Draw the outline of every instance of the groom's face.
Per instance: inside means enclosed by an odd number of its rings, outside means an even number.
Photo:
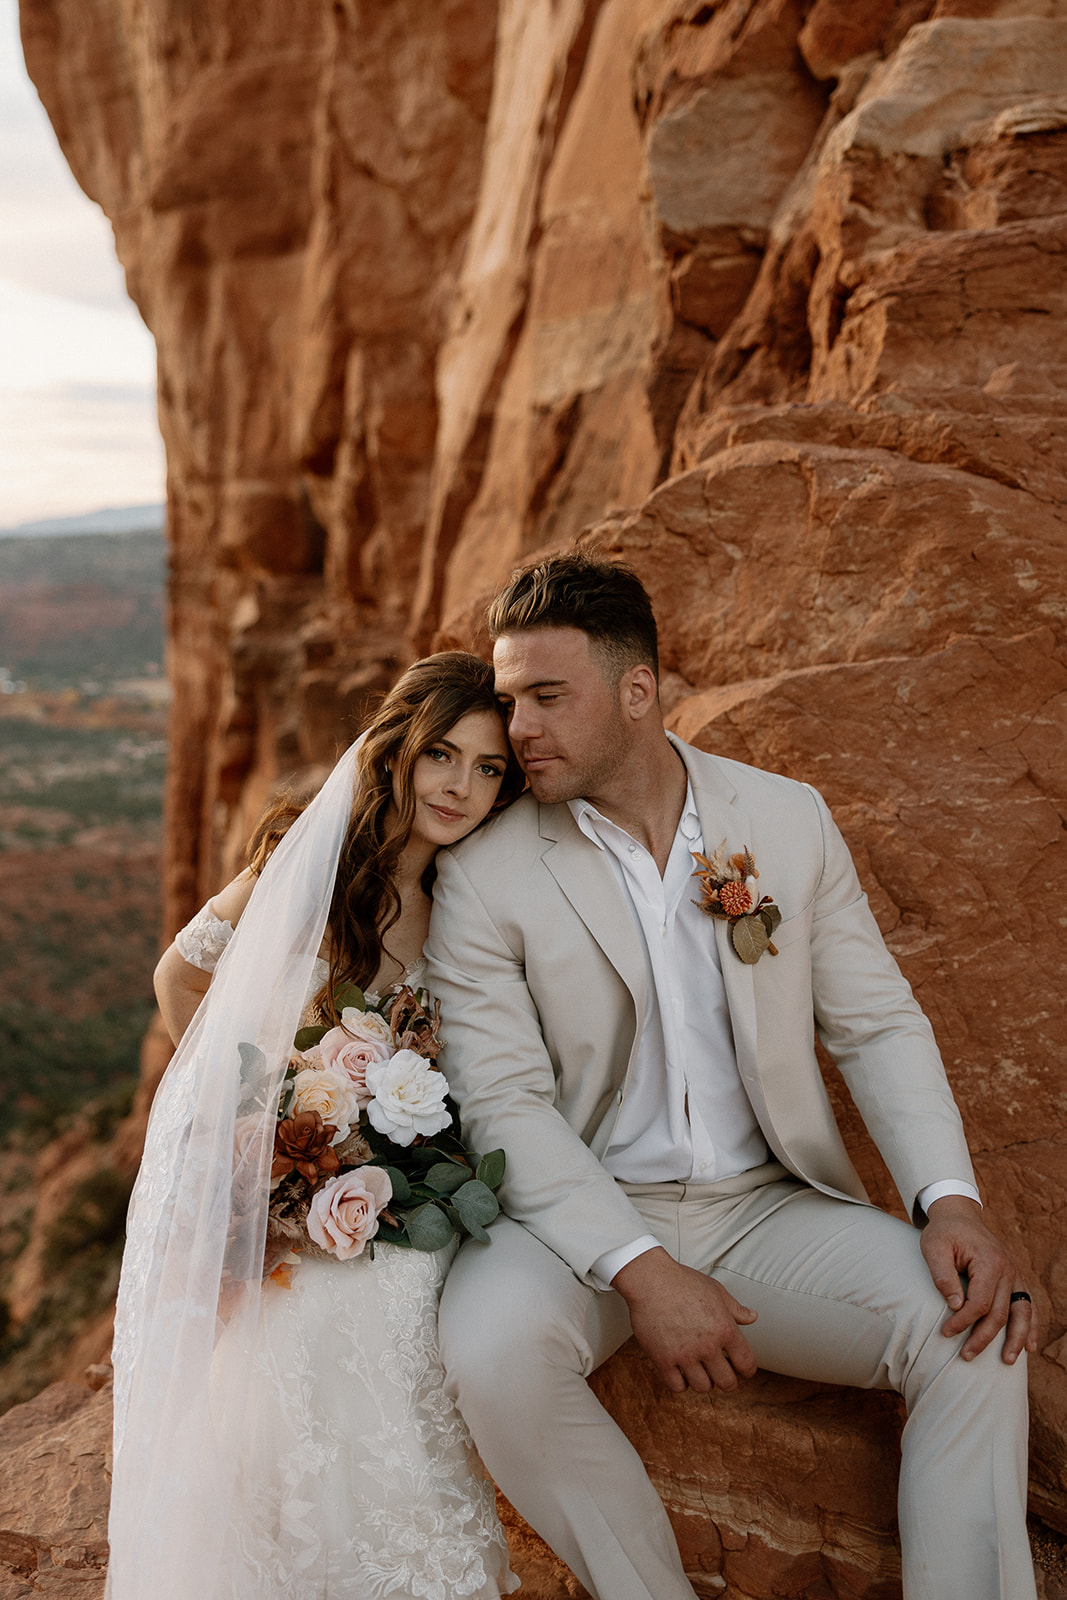
[[[560,626],[502,635],[494,647],[495,688],[507,715],[509,737],[536,799],[547,804],[585,796],[593,801],[610,793],[617,775],[625,765],[632,734],[631,725],[622,713],[620,685],[611,683],[588,635],[576,628]]]

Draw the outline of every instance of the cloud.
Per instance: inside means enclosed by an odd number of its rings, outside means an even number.
[[[0,390],[44,387],[56,383],[142,384],[155,382],[155,349],[153,339],[131,306],[112,308],[89,306],[35,291],[0,277],[0,348],[5,353],[0,374]]]
[[[98,506],[159,501],[163,496],[163,454],[156,421],[154,343],[127,296],[107,217],[78,188],[23,64],[17,24],[17,0],[0,0],[0,209],[5,221],[0,236],[0,526],[56,515],[76,514]]]
[[[153,386],[61,385],[0,393],[0,527],[9,527],[28,520],[79,513],[98,506],[160,501],[164,476],[162,445],[155,419],[155,396]]]

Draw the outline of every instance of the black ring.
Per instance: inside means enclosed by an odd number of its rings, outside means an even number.
[[[1019,1301],[1024,1301],[1032,1304],[1031,1297],[1026,1291],[1015,1291],[1010,1296],[1009,1304],[1013,1304]]]

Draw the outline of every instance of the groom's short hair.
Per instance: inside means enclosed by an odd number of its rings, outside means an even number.
[[[659,679],[657,628],[650,598],[634,569],[625,564],[568,550],[516,570],[504,590],[491,602],[485,618],[492,641],[506,634],[556,627],[575,627],[589,636],[611,677],[616,681],[627,668],[640,664],[649,666]]]

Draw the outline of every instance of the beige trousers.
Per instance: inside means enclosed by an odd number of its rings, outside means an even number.
[[[629,1195],[675,1259],[711,1274],[759,1316],[744,1332],[762,1368],[811,1380],[897,1390],[907,1401],[899,1498],[905,1600],[1034,1600],[1036,1590],[1025,1526],[1027,1421],[1025,1357],[1009,1367],[999,1357],[999,1339],[970,1364],[956,1358],[963,1337],[949,1341],[939,1331],[948,1313],[920,1254],[918,1230],[870,1207],[838,1201],[797,1182],[776,1164],[717,1185],[627,1185]],[[556,1255],[516,1222],[501,1217],[492,1227],[492,1246],[464,1245],[446,1281],[440,1311],[441,1345],[451,1388],[490,1473],[508,1498],[598,1600],[693,1600],[667,1517],[635,1451],[584,1381],[630,1334],[626,1305],[617,1294],[588,1289]]]

